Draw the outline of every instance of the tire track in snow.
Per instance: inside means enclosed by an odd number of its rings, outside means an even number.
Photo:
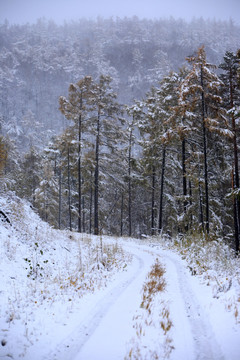
[[[161,257],[166,264],[166,280],[168,281],[167,275],[170,271],[176,273],[176,277],[178,282],[179,283],[174,286],[178,286],[181,295],[185,305],[185,312],[190,324],[192,335],[195,354],[195,360],[224,360],[219,344],[217,342],[209,320],[203,308],[199,302],[192,288],[190,281],[190,274],[180,261],[175,255],[171,255],[164,251],[165,252],[158,252]]]
[[[139,276],[145,268],[144,260],[139,256],[132,254],[137,261],[137,267],[136,264],[133,272],[131,276],[119,283],[106,292],[103,296],[100,301],[95,304],[81,322],[81,323],[70,335],[66,337],[64,341],[62,342],[45,356],[44,356],[43,360],[73,360],[76,355],[80,352],[82,348],[92,335],[108,312],[109,310],[119,297]],[[128,274],[128,271],[123,275]]]
[[[172,254],[164,250],[154,249],[149,247],[131,243],[124,245],[124,249],[133,254],[135,259],[137,265],[129,271],[125,273],[125,279],[110,288],[106,291],[101,300],[92,307],[79,326],[56,347],[44,357],[44,360],[74,360],[83,359],[81,356],[81,351],[89,341],[94,333],[120,297],[129,289],[136,279],[141,279],[143,284],[146,275],[151,264],[145,264],[146,257],[142,253],[151,255],[148,260],[153,261],[155,257],[159,258],[162,264],[166,266],[166,270],[167,292],[169,287],[169,296],[170,306],[172,301],[175,302],[175,307],[180,325],[177,330],[176,335],[178,339],[176,350],[171,354],[170,359],[175,360],[185,359],[186,360],[224,360],[219,346],[215,338],[210,322],[191,285],[191,276],[182,263],[178,255]],[[184,334],[178,334],[185,331],[187,336],[184,338]],[[180,344],[182,340],[185,344]],[[171,314],[171,305],[170,307],[170,316]],[[194,349],[187,349],[192,347]]]

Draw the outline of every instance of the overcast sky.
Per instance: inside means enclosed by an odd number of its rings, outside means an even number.
[[[82,17],[93,18],[99,16],[104,17],[117,16],[122,17],[126,16],[130,17],[136,15],[141,18],[154,18],[168,17],[172,16],[176,18],[183,18],[189,21],[194,17],[212,18],[226,20],[231,18],[240,26],[240,0],[0,0],[0,24],[7,18],[10,23],[18,23],[35,22],[39,18],[44,17],[47,19],[52,19],[59,24],[65,20],[75,20]]]

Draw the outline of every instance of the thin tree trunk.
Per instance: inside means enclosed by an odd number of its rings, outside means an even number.
[[[192,206],[192,187],[190,179],[189,182],[189,195],[190,199],[189,203],[190,205],[190,209]],[[192,212],[189,214],[191,214],[190,217],[190,227],[192,227],[193,219]]]
[[[124,196],[122,192],[121,199],[121,211],[120,226],[120,235],[123,236],[123,214],[124,200]]]
[[[132,190],[131,171],[131,166],[132,148],[132,129],[131,127],[129,141],[128,161],[128,214],[129,232],[129,237],[131,237],[132,233]]]
[[[239,189],[239,178],[238,157],[238,150],[237,141],[236,126],[234,114],[232,114],[232,123],[233,139],[234,161],[234,175],[233,188],[235,188]],[[234,199],[234,207],[233,212],[234,212],[235,234],[235,245],[236,253],[240,252],[239,251],[239,241],[240,219],[240,201],[238,197]],[[230,105],[232,109],[234,105],[233,96],[233,92],[232,71],[230,71],[230,79],[229,77],[230,83]]]
[[[239,211],[240,213],[239,204],[239,200],[234,199],[234,215],[235,231],[235,244],[236,254],[240,253],[239,252],[239,228],[240,230],[239,223]]]
[[[203,207],[202,192],[200,182],[199,183],[199,200],[200,216],[200,221],[202,225],[202,229],[204,233],[205,230],[204,219],[203,211]]]
[[[78,232],[82,233],[82,225],[81,227],[82,219],[82,186],[81,181],[82,183],[81,174],[81,148],[82,124],[82,117],[81,112],[79,116],[78,131],[78,142],[79,140],[78,149]],[[80,110],[82,110],[82,96],[80,99]]]
[[[100,108],[98,109],[97,126],[96,144],[95,159],[95,165],[94,184],[94,234],[97,235],[99,234],[99,153],[100,133],[100,116],[101,116],[100,112]]]
[[[186,169],[186,142],[185,138],[183,138],[182,143],[182,167],[183,185],[183,192],[184,200],[183,204],[184,208],[184,213],[186,216],[187,210],[187,205],[188,203],[186,199],[187,193],[187,186]],[[185,224],[185,231],[189,230],[188,229],[188,224]]]
[[[91,170],[91,182],[90,197],[90,202],[89,217],[89,232],[91,235],[92,231],[92,210],[93,194],[93,182],[92,180],[93,174]]]
[[[206,231],[208,235],[209,233],[209,200],[208,181],[208,172],[207,153],[207,148],[206,129],[205,125],[206,111],[205,98],[204,89],[203,72],[201,66],[201,76],[202,96],[202,119],[203,139],[203,143],[204,163],[204,170],[205,190],[205,198],[206,216],[206,220],[205,218],[206,226]]]
[[[86,232],[85,215],[85,197],[86,196],[82,195],[82,229],[84,234]],[[82,186],[84,182],[84,179],[82,179]]]
[[[59,207],[58,226],[60,230],[61,228],[61,220],[62,204],[62,178],[61,169],[59,169]]]
[[[198,163],[198,176],[199,178],[198,183],[199,199],[199,210],[200,224],[201,222],[203,233],[205,230],[204,220],[203,209],[203,199],[201,186],[200,181],[200,169],[199,160]]]
[[[235,189],[239,189],[239,178],[238,159],[238,151],[236,135],[236,131],[235,120],[234,115],[232,115],[232,125],[234,137],[233,139],[234,149],[234,175],[235,183],[234,187]],[[235,231],[235,246],[237,254],[239,251],[239,240],[240,220],[240,201],[238,196],[235,200],[234,209],[234,215],[236,218],[237,226],[239,231]],[[236,215],[235,213],[236,211]],[[236,226],[235,229],[236,230]]]
[[[154,165],[152,167],[152,200],[151,217],[151,235],[155,235],[155,231],[156,225],[155,221],[156,216],[155,199],[155,191],[156,169]]]
[[[236,197],[234,195],[233,202],[233,208],[234,220],[234,224],[235,238],[236,252],[238,252],[237,244],[240,245],[238,244],[239,234],[238,218],[238,214],[237,201]],[[232,190],[236,189],[235,188],[235,170],[233,166],[232,173]]]
[[[236,223],[235,230],[237,229],[237,231],[235,231],[235,244],[236,253],[240,252],[239,251],[239,241],[240,223],[240,201],[238,196],[236,199],[235,197],[234,212],[234,217],[236,217]],[[235,188],[238,189],[239,189],[239,185],[238,166],[238,161],[237,146],[236,149],[236,154],[234,151],[235,157]]]
[[[209,201],[208,182],[208,169],[207,158],[207,154],[206,135],[206,129],[204,125],[203,126],[203,131],[204,149],[204,170],[205,188],[205,197],[206,215],[206,221],[205,219],[206,225],[206,229],[208,235],[209,233]]]
[[[68,203],[69,219],[69,228],[71,232],[72,230],[72,224],[71,207],[71,193],[70,176],[70,150],[68,146]]]
[[[159,219],[158,230],[160,234],[162,230],[163,208],[163,199],[164,187],[165,173],[165,169],[166,153],[166,149],[164,145],[162,155],[162,170],[161,177],[160,192],[160,196],[159,213]]]

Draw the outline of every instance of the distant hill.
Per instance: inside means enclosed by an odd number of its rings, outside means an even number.
[[[17,146],[24,151],[30,144],[29,125],[38,135],[36,141],[40,147],[53,132],[59,133],[66,125],[66,121],[58,109],[58,98],[62,95],[67,95],[69,84],[78,80],[85,75],[92,75],[95,79],[101,74],[108,74],[112,76],[120,102],[131,103],[134,98],[140,99],[152,85],[156,85],[165,74],[184,65],[186,56],[190,55],[204,43],[209,62],[219,65],[226,50],[236,52],[240,45],[240,27],[231,22],[198,19],[188,22],[178,19],[141,20],[134,16],[133,18],[88,20],[84,19],[59,26],[52,22],[41,19],[35,24],[17,25],[9,26],[6,22],[0,26],[0,125],[3,133],[8,134],[17,140]]]

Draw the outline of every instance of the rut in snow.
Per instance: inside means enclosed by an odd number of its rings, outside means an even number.
[[[203,308],[200,304],[191,286],[189,279],[191,275],[188,272],[179,261],[174,257],[168,255],[164,255],[164,258],[167,263],[167,271],[176,272],[177,284],[174,286],[178,286],[183,300],[185,305],[185,309],[190,325],[192,334],[194,350],[195,354],[195,360],[225,360],[221,352],[220,347],[216,340],[210,323],[207,317]]]

